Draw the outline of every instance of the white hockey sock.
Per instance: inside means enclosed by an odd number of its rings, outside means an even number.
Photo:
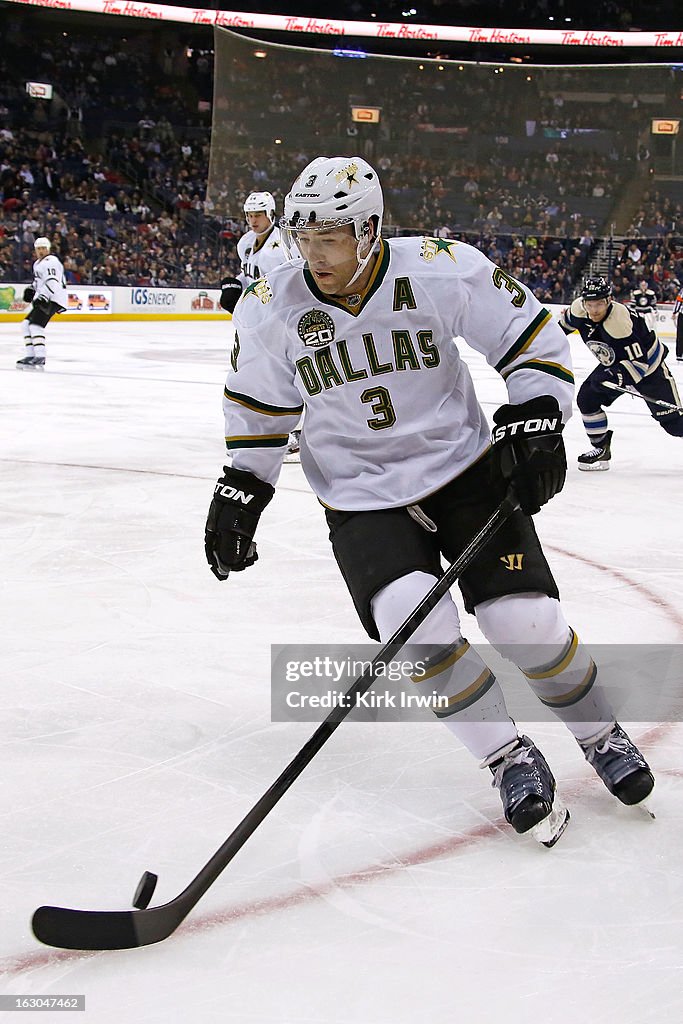
[[[45,358],[45,353],[46,349],[45,344],[45,329],[35,324],[30,324],[33,349],[33,356],[40,358]]]
[[[581,645],[576,634],[570,627],[566,643],[549,662],[523,669],[528,682],[540,701],[564,722],[577,739],[584,740],[600,732],[606,723],[614,722],[614,715],[600,686],[596,685],[597,668],[587,649]]]
[[[577,739],[584,740],[594,735],[615,718],[603,691],[597,683],[597,668],[588,650],[580,644],[578,637],[566,622],[558,601],[541,594],[520,594],[506,597],[483,603],[476,610],[479,624],[488,639],[501,655],[519,667],[539,700],[564,722]],[[516,638],[534,636],[534,643],[514,643]]]
[[[419,675],[413,675],[411,679],[417,690],[436,696],[434,713],[478,760],[482,760],[505,745],[517,739],[517,729],[507,712],[503,693],[494,675],[477,653],[464,638],[460,637],[452,644],[442,649],[422,648],[421,663],[425,666]],[[429,656],[425,659],[424,651],[430,651]]]
[[[31,324],[26,321],[23,321],[23,333],[25,349],[25,356],[30,357],[34,356],[33,342],[31,334]]]
[[[417,692],[436,693],[441,700],[434,713],[477,759],[481,760],[517,738],[517,729],[507,712],[502,691],[491,671],[461,635],[458,614],[451,597],[447,594],[416,631],[406,652],[413,663],[425,662],[425,670],[411,678]],[[435,578],[426,573],[414,572],[394,581],[376,595],[372,603],[372,612],[382,640],[388,639],[433,585]]]

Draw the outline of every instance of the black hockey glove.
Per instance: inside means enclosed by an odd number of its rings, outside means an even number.
[[[253,537],[261,514],[274,495],[274,487],[255,477],[252,473],[224,467],[224,475],[217,481],[205,528],[205,550],[208,563],[215,576],[220,580],[226,579],[231,571],[241,571],[254,564],[258,557]]]
[[[233,312],[242,292],[242,284],[236,279],[232,277],[227,277],[222,279],[221,284],[221,294],[219,300],[221,307],[228,312]]]
[[[31,286],[27,286],[23,292],[23,301],[27,303],[32,302],[35,294],[35,290]]]
[[[545,394],[518,405],[504,405],[493,414],[495,426],[492,436],[494,447],[498,454],[498,465],[503,478],[512,484],[522,511],[531,516],[564,487],[567,465],[565,449],[561,433],[563,428],[561,412],[556,398]]]
[[[616,366],[606,368],[606,380],[620,387],[625,387],[626,383],[627,383],[625,371]]]

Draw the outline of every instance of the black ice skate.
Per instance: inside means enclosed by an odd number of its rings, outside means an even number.
[[[527,736],[520,736],[516,741],[484,762],[482,767],[489,767],[493,775],[493,786],[499,789],[506,819],[519,834],[530,832],[543,845],[550,847],[559,839],[569,820],[569,812],[559,801],[555,801],[555,780],[543,755]]]
[[[654,788],[654,778],[647,763],[638,749],[618,723],[614,723],[588,742],[579,742],[587,760],[593,767],[610,792],[626,805],[635,805],[646,799]]]
[[[16,362],[16,368],[21,370],[42,371],[45,367],[45,358],[43,357],[28,356]]]
[[[300,430],[296,430],[289,434],[289,440],[284,461],[287,462],[300,462]]]
[[[578,466],[579,470],[588,471],[605,471],[609,469],[609,464],[611,457],[611,440],[613,432],[609,429],[601,438],[597,439],[593,447],[588,451],[582,454],[578,458]]]

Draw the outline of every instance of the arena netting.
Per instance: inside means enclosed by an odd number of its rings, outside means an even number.
[[[681,108],[682,71],[664,65],[551,67],[465,63],[368,55],[348,50],[319,50],[262,43],[216,28],[213,119],[208,195],[217,215],[241,219],[241,201],[254,188],[273,191],[281,213],[283,197],[297,173],[309,160],[320,154],[361,155],[376,165],[382,176],[387,207],[386,223],[389,231],[493,231],[574,236],[625,233],[629,227],[642,236],[662,234],[651,199],[668,197],[674,206],[683,200],[682,162],[672,133],[651,134],[653,118],[673,123]]]

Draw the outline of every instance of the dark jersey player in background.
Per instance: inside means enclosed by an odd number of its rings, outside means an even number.
[[[651,399],[681,406],[676,384],[664,360],[668,351],[642,316],[613,301],[611,284],[603,277],[586,279],[581,295],[563,314],[560,324],[567,334],[576,330],[592,353],[598,358],[599,364],[583,383],[577,394],[577,402],[592,448],[578,457],[578,468],[582,470],[609,470],[613,430],[608,429],[606,409],[623,394],[605,385],[614,384],[621,388],[632,387],[646,400]],[[676,436],[683,436],[683,413],[652,404],[648,406],[654,419],[669,433]]]

